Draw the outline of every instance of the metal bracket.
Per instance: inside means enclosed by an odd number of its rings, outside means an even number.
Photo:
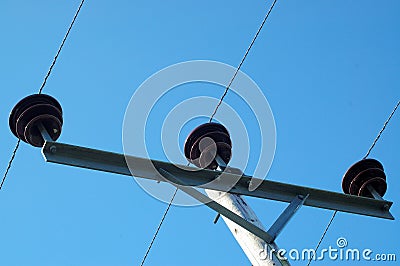
[[[183,165],[177,166],[173,164],[164,162],[109,152],[55,142],[47,141],[43,147],[42,152],[46,161],[55,163],[114,173],[165,182],[166,180],[159,175],[157,171],[162,168],[180,179],[184,185],[210,189],[237,194],[291,203],[290,202],[299,195],[309,195],[303,205],[364,215],[394,220],[394,218],[389,211],[393,203],[389,201],[356,196],[277,182],[269,180],[257,180],[260,184],[255,190],[249,191],[249,184],[254,177],[244,175],[240,176],[230,173],[222,173],[221,171],[201,170]],[[235,186],[231,189],[231,180],[238,180]],[[128,169],[127,161],[134,165],[134,169]],[[216,182],[209,183],[214,180],[219,180]]]
[[[222,215],[241,226],[253,234],[262,239],[269,244],[274,241],[285,226],[303,204],[309,195],[303,196],[299,195],[294,198],[289,205],[277,219],[271,227],[267,232],[260,228],[226,208],[208,197],[192,187],[184,186],[182,180],[181,180],[164,169],[160,168],[159,171],[161,175],[171,182],[171,184],[209,207],[214,210],[218,212],[218,214]]]
[[[38,128],[45,142],[48,141],[52,141],[52,137],[51,139],[50,135],[42,123],[39,123],[38,126]]]
[[[384,200],[379,194],[371,185],[367,185],[367,188],[370,192],[374,198],[375,199],[380,200]]]
[[[268,231],[269,235],[271,235],[273,239],[277,239],[276,238],[289,221],[300,208],[304,203],[309,196],[309,193],[305,196],[301,195],[297,195],[277,219]]]
[[[255,235],[262,239],[267,243],[272,243],[275,239],[267,232],[243,218],[211,199],[197,190],[189,186],[184,186],[182,180],[181,180],[164,169],[160,168],[159,171],[162,176],[169,180],[171,184],[175,186],[181,190],[199,201],[224,216],[228,218],[250,232]]]

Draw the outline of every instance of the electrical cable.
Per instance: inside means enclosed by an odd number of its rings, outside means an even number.
[[[47,80],[51,73],[53,68],[57,61],[59,54],[60,54],[63,47],[72,28],[80,11],[83,4],[84,4],[85,0],[82,0],[77,10],[69,27],[54,58],[46,75],[38,92],[38,94],[41,94],[44,87],[45,87]],[[4,174],[2,180],[0,184],[0,190],[1,190],[10,169],[15,156],[20,144],[20,140],[19,138],[15,147]]]
[[[338,211],[336,210],[335,210],[328,223],[315,249],[313,250],[316,252],[313,252],[308,262],[307,266],[309,266],[314,257],[314,253],[315,255],[317,251],[324,238],[332,223],[334,219],[335,218]]]
[[[278,0],[274,0],[266,15],[256,33],[251,42],[244,55],[233,76],[227,86],[212,114],[211,114],[209,122],[211,122],[213,118],[217,112],[225,97],[228,92],[229,89],[237,75],[239,71],[257,38],[262,29],[270,14],[277,1]],[[178,190],[178,188],[176,188],[175,192],[162,218],[156,231],[150,244],[142,261],[140,265],[143,266],[147,257],[148,253],[149,253],[154,241],[157,236],[163,222],[169,210],[176,193]]]
[[[156,238],[163,223],[175,197],[178,191],[178,188],[176,188],[172,197],[165,211],[157,228],[152,239],[144,256],[140,265],[141,266],[143,266],[150,251]]]
[[[56,54],[48,71],[39,90],[38,94],[41,94],[44,87],[47,81],[48,77],[49,77],[61,51],[65,43],[74,24],[78,15],[79,15],[81,9],[85,1],[86,0],[82,0],[74,16],[66,33]]]
[[[372,144],[366,154],[363,158],[364,159],[366,159],[367,158],[381,136],[387,125],[396,111],[400,104],[400,101],[398,101],[398,102],[392,111],[388,118],[385,122],[382,128],[375,139],[374,140]]]
[[[396,105],[385,122],[382,128],[374,140],[363,159],[366,159],[369,155],[372,150],[375,146],[377,142],[380,138],[386,127],[395,113],[398,108],[400,104],[399,100]],[[309,260],[307,266],[309,266],[314,257],[314,255],[317,251],[324,238],[332,223],[338,211],[336,210],[335,210],[322,235],[316,247]]]
[[[214,110],[211,116],[209,122],[211,122],[216,114],[218,110],[229,90],[233,82],[237,75],[245,60],[251,49],[257,38],[274,7],[277,1],[278,0],[274,0],[274,1],[270,7],[265,17],[252,40],[244,55],[233,76],[227,86],[224,92]]]
[[[7,166],[7,167],[3,176],[0,186],[0,191],[2,188],[4,183],[10,169],[13,161],[15,157],[17,151],[19,147],[20,143],[21,140],[19,138],[18,140],[12,154]]]

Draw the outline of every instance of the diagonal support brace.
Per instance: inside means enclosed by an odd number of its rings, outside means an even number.
[[[184,183],[180,179],[162,168],[158,168],[159,172],[162,176],[168,180],[175,186],[181,190],[209,207],[224,216],[236,223],[253,234],[262,239],[267,243],[272,243],[275,239],[267,232],[266,232],[257,226],[248,221],[226,208],[195,189],[188,186],[178,185]]]
[[[282,213],[277,219],[267,232],[268,232],[268,234],[272,236],[273,240],[277,239],[276,238],[294,215],[300,208],[304,203],[308,197],[309,195],[308,193],[306,196],[300,195],[296,196]]]

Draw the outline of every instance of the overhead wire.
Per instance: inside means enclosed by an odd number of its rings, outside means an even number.
[[[307,264],[307,266],[309,266],[314,258],[314,253],[315,255],[318,249],[319,249],[320,245],[322,242],[332,223],[334,219],[335,218],[338,211],[336,210],[335,210],[332,215],[323,233],[320,238],[316,247],[314,250],[316,252],[311,253],[311,255],[309,260]]]
[[[387,119],[383,125],[383,126],[374,140],[363,159],[366,159],[369,155],[372,150],[373,149],[380,138],[382,134],[385,130],[388,124],[392,118],[398,108],[400,104],[400,101],[398,101]],[[307,264],[307,266],[309,266],[311,263],[317,251],[332,223],[338,211],[336,210],[335,210],[332,215],[323,233],[320,238],[316,247],[314,250],[316,252],[313,252]]]
[[[149,245],[144,256],[140,265],[141,266],[143,266],[152,247],[157,236],[164,221],[167,215],[175,197],[178,191],[178,188],[176,188],[165,211],[157,228]]]
[[[45,87],[47,80],[49,77],[55,65],[63,47],[75,22],[85,1],[86,0],[82,0],[71,22],[65,35],[51,64],[47,72],[38,92],[38,94],[41,94],[44,87]],[[1,190],[6,179],[19,147],[21,139],[18,139],[7,166],[0,184],[0,190]]]
[[[6,169],[0,184],[0,191],[2,188],[4,183],[10,169],[13,161],[16,155],[16,153],[19,147],[20,143],[21,140],[19,138],[14,149],[12,153],[11,157],[9,161]]]
[[[213,119],[223,101],[229,90],[232,84],[249,53],[255,42],[263,27],[269,16],[277,1],[278,0],[274,0],[264,18],[261,24],[251,42],[234,73],[224,92],[214,110],[210,117],[209,123],[213,120]],[[176,194],[178,190],[178,188],[176,188],[176,189],[173,196],[170,201],[163,215],[150,244],[140,265],[141,266],[143,266],[150,251],[152,247],[160,229],[171,206]]]
[[[368,150],[366,154],[363,158],[364,159],[366,159],[369,155],[372,150],[375,146],[377,142],[380,138],[383,132],[386,128],[387,125],[391,119],[393,115],[394,115],[400,104],[400,101],[398,101],[398,102],[392,111],[388,118],[385,122],[382,128],[374,140],[372,144]]]
[[[41,94],[43,89],[46,84],[47,80],[51,73],[54,66],[55,65],[59,55],[65,43],[74,24],[76,20],[85,1],[86,0],[81,0],[80,4],[74,16],[62,41],[56,54],[48,71],[39,90],[38,94]]]
[[[214,110],[210,117],[209,122],[211,122],[216,114],[218,110],[229,90],[233,82],[236,77],[249,53],[255,42],[264,25],[273,9],[277,1],[278,0],[274,0],[270,7],[261,24],[252,40],[243,57],[235,71],[224,92]]]

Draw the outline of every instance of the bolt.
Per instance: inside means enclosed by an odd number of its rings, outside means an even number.
[[[302,195],[298,195],[298,198],[301,200],[305,199],[304,198],[304,196]]]
[[[245,182],[248,188],[248,191],[250,191],[250,186],[251,188],[252,183],[251,179],[247,180]]]
[[[383,210],[388,211],[389,209],[389,204],[384,204],[383,206]]]
[[[56,146],[51,146],[49,149],[51,153],[56,153],[57,149]]]

